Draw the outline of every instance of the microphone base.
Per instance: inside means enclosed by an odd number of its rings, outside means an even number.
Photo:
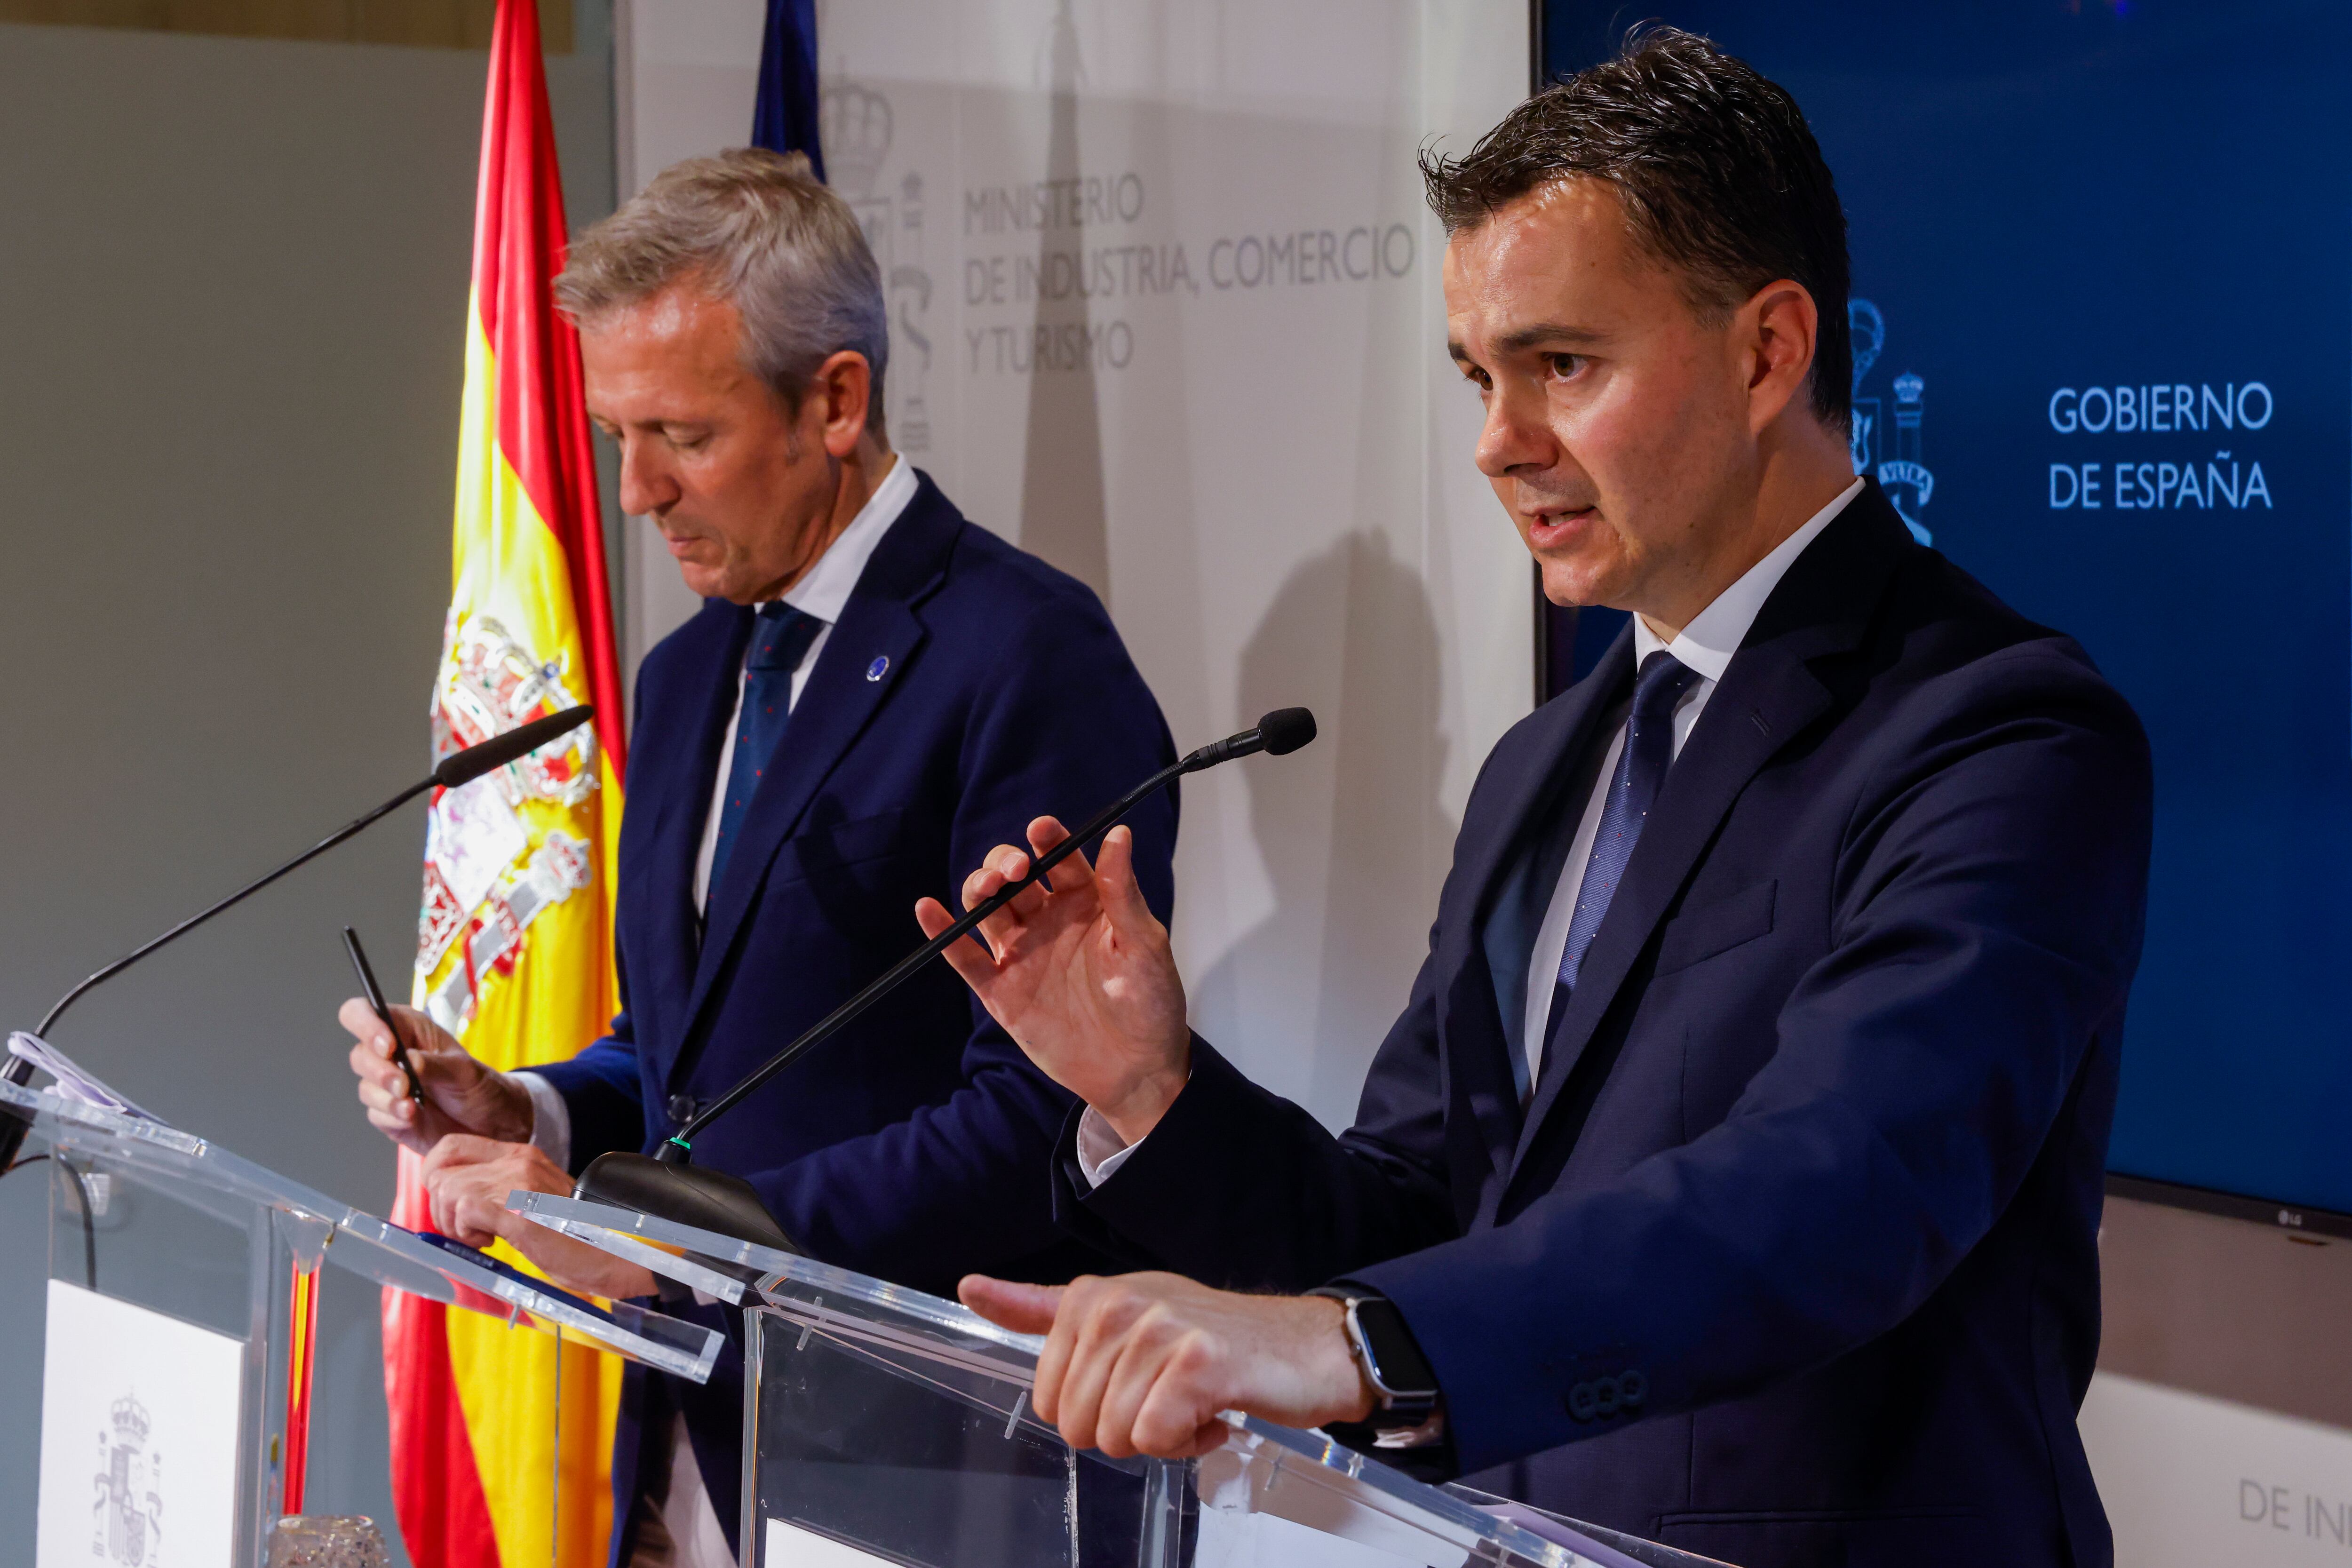
[[[16,1106],[0,1106],[0,1175],[5,1175],[19,1163],[18,1156],[32,1127],[31,1116]]]
[[[16,1164],[19,1152],[32,1127],[32,1115],[16,1105],[0,1105],[0,1175],[4,1175]],[[20,1087],[29,1082],[35,1072],[34,1065],[25,1058],[11,1057],[5,1068],[0,1068],[0,1079]]]
[[[690,1164],[667,1163],[642,1155],[615,1152],[600,1155],[584,1169],[575,1186],[574,1196],[632,1210],[797,1256],[807,1256],[768,1211],[751,1184],[739,1176]]]

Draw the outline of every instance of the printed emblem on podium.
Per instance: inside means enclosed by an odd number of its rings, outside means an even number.
[[[109,1427],[99,1432],[99,1470],[94,1478],[96,1526],[92,1544],[93,1555],[131,1568],[142,1568],[157,1559],[162,1537],[161,1455],[147,1449],[151,1428],[150,1413],[128,1391],[111,1405]]]
[[[240,1432],[247,1342],[53,1278],[48,1284],[41,1376],[37,1521],[29,1561],[38,1568],[244,1568],[236,1552],[238,1507],[257,1495],[248,1477],[240,1488]]]

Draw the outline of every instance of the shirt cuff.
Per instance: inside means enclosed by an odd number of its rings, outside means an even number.
[[[1082,1113],[1075,1141],[1077,1164],[1090,1189],[1097,1187],[1113,1175],[1142,1142],[1124,1143],[1113,1127],[1090,1105]]]
[[[571,1126],[568,1107],[560,1090],[542,1076],[524,1069],[505,1075],[527,1091],[534,1111],[530,1142],[542,1152],[558,1169],[570,1170]]]

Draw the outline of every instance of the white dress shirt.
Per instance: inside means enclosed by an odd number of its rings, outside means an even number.
[[[1672,755],[1677,759],[1700,715],[1764,604],[1793,562],[1864,488],[1859,478],[1709,604],[1670,642],[1663,641],[1639,614],[1633,617],[1633,668],[1662,648],[1700,677],[1675,709]],[[1622,723],[1612,737],[1531,952],[1524,1001],[1523,1059],[1514,1064],[1523,1104],[1540,1068],[1554,986],[1610,788],[1624,745],[1625,725]]]
[[[1701,677],[1675,708],[1673,749],[1676,758],[1763,605],[1795,560],[1864,488],[1859,478],[1704,608],[1671,642],[1662,640],[1638,614],[1633,618],[1634,668],[1651,653],[1663,648]],[[1523,1103],[1539,1069],[1553,987],[1624,737],[1622,722],[1610,742],[1532,950],[1524,1000],[1524,1059],[1514,1063]],[[1092,1186],[1108,1178],[1140,1142],[1128,1146],[1091,1106],[1082,1114],[1075,1148],[1081,1173]]]
[[[874,551],[917,493],[915,474],[905,458],[894,457],[889,469],[846,529],[781,600],[821,622],[820,628],[793,672],[787,713],[798,700]],[[736,1568],[692,1450],[682,1415],[674,1418],[669,1435],[672,1452],[668,1487],[652,1527],[646,1530],[631,1568]],[[729,781],[747,674],[739,668],[734,707],[728,723],[694,869],[693,899],[698,915],[707,902],[721,806]],[[570,1133],[569,1110],[556,1088],[538,1073],[520,1071],[509,1075],[527,1090],[534,1110],[531,1140],[560,1168],[569,1169]]]
[[[820,621],[820,628],[792,675],[787,710],[795,706],[831,633],[875,549],[911,500],[918,488],[911,465],[894,456],[892,466],[849,525],[780,601]],[[706,906],[723,798],[729,783],[747,674],[739,668],[735,701],[724,734],[712,794],[698,850],[691,888],[698,915]],[[522,1071],[509,1075],[528,1090],[534,1109],[531,1140],[559,1167],[569,1169],[570,1131],[568,1109],[555,1086],[535,1073]]]
[[[902,458],[894,458],[892,467],[852,522],[781,601],[821,622],[821,627],[793,674],[787,713],[796,702],[874,550],[916,493],[912,467]],[[693,896],[698,913],[705,908],[725,792],[732,763],[747,673],[739,669],[736,700],[725,735],[695,868]]]

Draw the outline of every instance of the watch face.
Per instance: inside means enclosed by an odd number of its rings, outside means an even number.
[[[1367,1298],[1357,1303],[1357,1320],[1376,1379],[1393,1394],[1434,1394],[1434,1375],[1392,1302],[1378,1298]]]

